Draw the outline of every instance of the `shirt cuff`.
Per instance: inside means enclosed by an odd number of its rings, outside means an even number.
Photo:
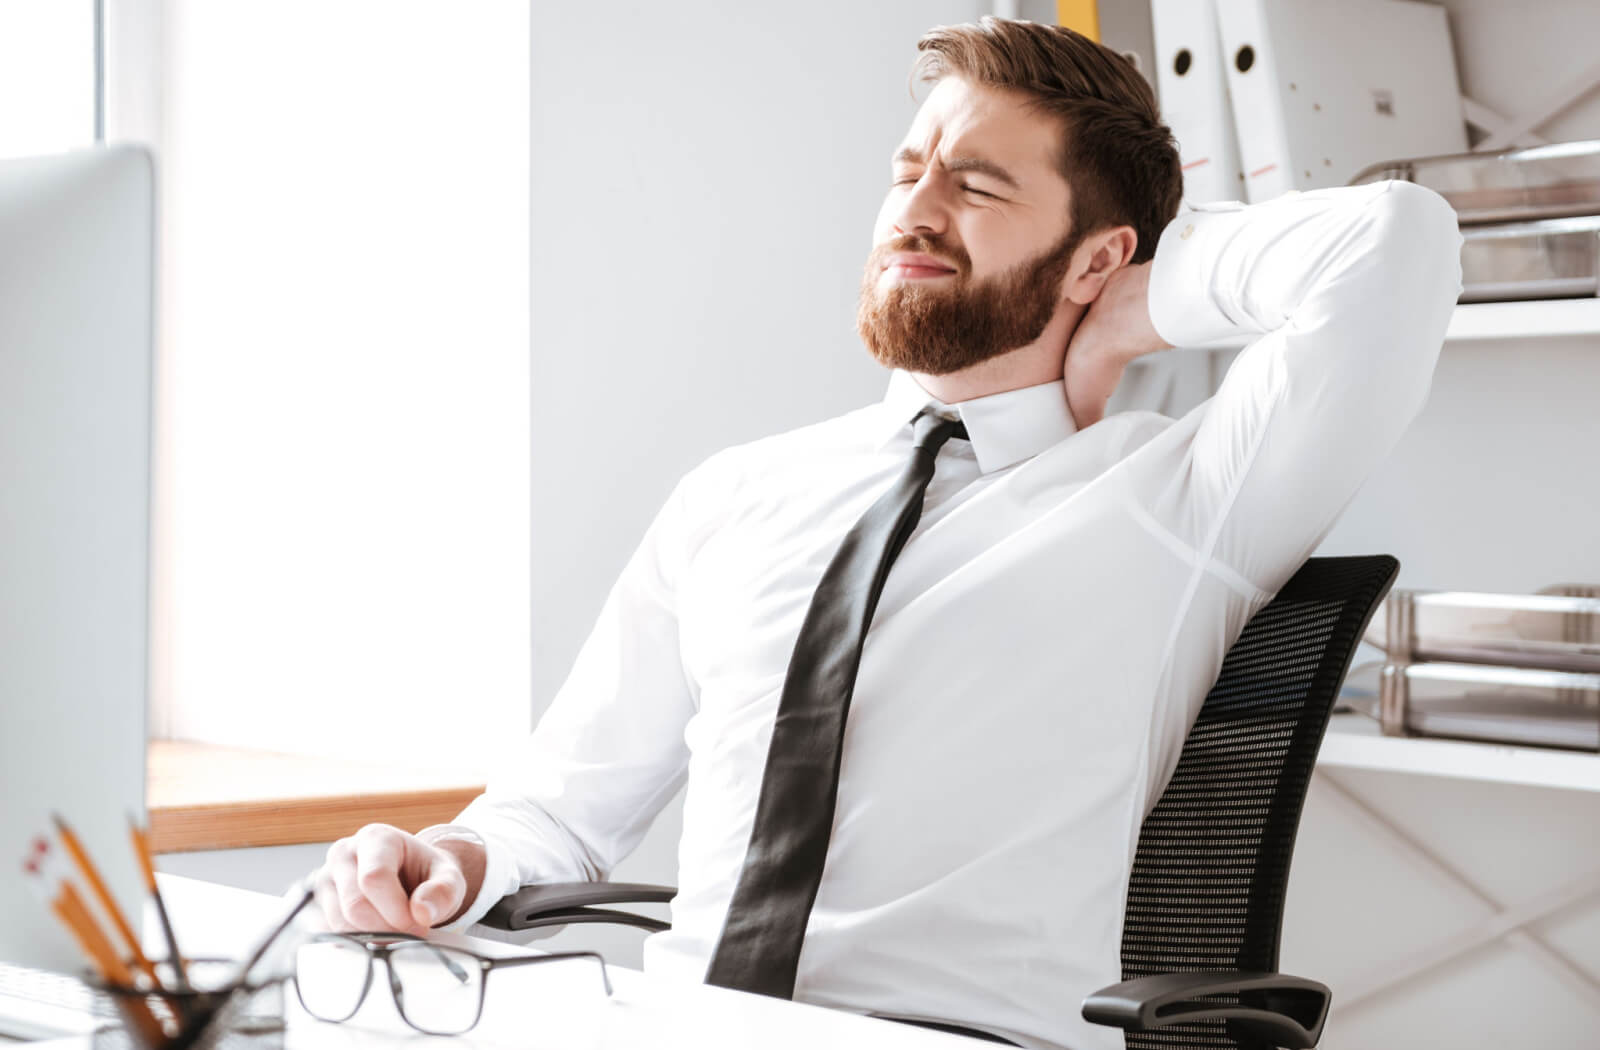
[[[1237,339],[1242,333],[1253,332],[1231,318],[1220,306],[1212,289],[1215,263],[1232,231],[1245,219],[1239,213],[1248,207],[1240,201],[1228,201],[1198,205],[1182,211],[1162,229],[1152,261],[1148,293],[1149,317],[1159,337],[1176,348],[1190,348]]]
[[[486,864],[482,885],[477,896],[461,916],[448,924],[432,927],[437,930],[463,932],[476,923],[501,899],[517,890],[520,880],[509,850],[494,837],[468,825],[456,823],[433,825],[418,831],[417,838],[429,844],[451,832],[464,832],[477,837],[485,844]]]

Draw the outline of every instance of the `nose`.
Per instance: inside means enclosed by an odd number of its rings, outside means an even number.
[[[938,237],[945,233],[948,225],[948,213],[941,198],[936,176],[927,172],[915,182],[911,184],[902,196],[892,224],[894,235],[913,233]]]

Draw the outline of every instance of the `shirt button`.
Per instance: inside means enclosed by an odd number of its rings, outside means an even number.
[[[1194,226],[1191,224],[1187,224],[1180,234],[1180,239],[1188,239],[1194,231]]]

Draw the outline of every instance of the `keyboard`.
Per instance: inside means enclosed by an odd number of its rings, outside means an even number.
[[[86,1034],[115,1019],[115,1010],[108,997],[93,990],[72,976],[0,962],[0,1041],[29,1042]]]

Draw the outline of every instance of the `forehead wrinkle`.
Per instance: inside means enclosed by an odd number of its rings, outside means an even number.
[[[1019,192],[1025,191],[1025,179],[1019,176],[1015,165],[1001,163],[987,156],[982,148],[964,149],[961,143],[972,138],[1003,138],[1011,115],[1003,111],[994,99],[980,97],[964,112],[947,98],[939,98],[936,105],[925,105],[914,122],[908,140],[893,154],[892,163],[924,164],[929,153],[938,158],[943,144],[954,143],[946,153],[960,152],[956,155],[939,158],[945,169],[952,172],[971,171],[990,176]],[[920,138],[926,140],[927,152],[913,144]],[[930,96],[929,104],[937,100]],[[1019,153],[1016,160],[1024,160]]]
[[[992,161],[976,155],[954,156],[942,162],[946,170],[953,172],[972,171],[992,177],[1016,190],[1023,188],[1019,180],[1003,167]],[[919,164],[925,163],[923,152],[912,146],[902,146],[893,157],[893,162]]]

